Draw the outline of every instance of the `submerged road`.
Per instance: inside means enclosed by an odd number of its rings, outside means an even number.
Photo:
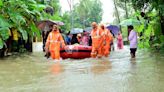
[[[0,92],[164,92],[164,55],[157,53],[151,53],[147,50],[142,50],[137,51],[137,56],[136,60],[130,60],[129,50],[127,46],[122,50],[118,50],[111,52],[110,58],[96,59],[90,59],[92,58],[79,60],[68,59],[64,60],[59,63],[48,60],[45,58],[43,53],[35,53],[27,55],[15,56],[7,57],[9,58],[0,59]]]

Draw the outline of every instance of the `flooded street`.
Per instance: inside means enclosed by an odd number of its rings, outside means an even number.
[[[34,53],[29,55],[13,56],[8,58],[0,59],[0,92],[163,92],[164,90],[164,55],[153,53],[149,53],[147,50],[137,51],[137,56],[136,60],[130,60],[129,50],[127,46],[123,50],[111,52],[110,58],[96,59],[92,59],[74,60],[70,59],[64,60],[60,63],[54,62],[45,58],[43,53]]]

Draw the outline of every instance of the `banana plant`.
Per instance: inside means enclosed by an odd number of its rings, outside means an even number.
[[[45,5],[39,4],[34,0],[4,0],[0,0],[0,14],[1,12],[0,19],[0,49],[2,48],[4,44],[3,42],[9,38],[9,32],[11,28],[14,28],[18,30],[21,35],[21,38],[22,36],[23,40],[27,40],[28,39],[28,35],[30,35],[30,37],[37,35],[37,37],[41,37],[40,32],[35,25],[35,22],[39,20],[40,20],[41,16],[42,16],[40,12],[42,12],[46,7]]]

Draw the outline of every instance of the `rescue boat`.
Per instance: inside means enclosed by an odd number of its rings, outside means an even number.
[[[77,59],[89,58],[90,57],[91,49],[92,49],[91,46],[76,45],[68,45],[63,48],[61,48],[60,52],[60,56],[64,59],[70,58]]]

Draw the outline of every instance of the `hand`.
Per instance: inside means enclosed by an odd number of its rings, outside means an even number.
[[[47,53],[48,52],[48,48],[45,47],[45,52]]]

